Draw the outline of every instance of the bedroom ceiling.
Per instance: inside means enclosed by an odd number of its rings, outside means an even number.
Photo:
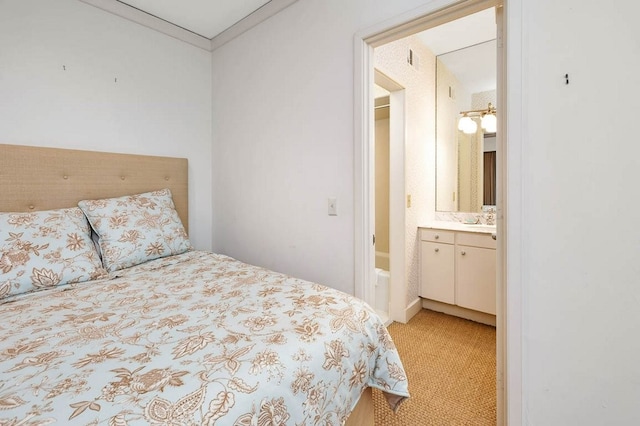
[[[271,1],[269,0],[182,0],[178,1],[172,0],[120,0],[120,2],[176,25],[206,38],[211,39],[232,26],[245,17],[251,14]]]
[[[298,0],[78,0],[90,5],[165,34],[203,49],[213,51],[251,28],[268,19]]]

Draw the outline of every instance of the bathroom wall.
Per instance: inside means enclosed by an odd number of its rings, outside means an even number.
[[[408,289],[407,298],[407,305],[418,299],[419,257],[417,227],[433,217],[435,194],[435,170],[434,165],[435,147],[435,56],[414,35],[374,49],[374,66],[383,73],[405,88],[406,103],[405,110],[406,129],[405,140],[405,182],[406,196],[411,196],[411,204],[407,203],[405,211],[405,271]],[[414,66],[407,63],[409,49],[413,50]]]
[[[497,105],[497,90],[488,90],[490,91],[485,91],[471,94],[471,102],[470,109],[482,109],[487,108],[490,102],[495,108]]]

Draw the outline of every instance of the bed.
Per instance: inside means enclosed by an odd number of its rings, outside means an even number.
[[[372,387],[381,389],[393,411],[409,396],[406,375],[394,345],[382,322],[368,305],[342,292],[242,262],[220,254],[194,250],[188,240],[188,167],[185,159],[5,145],[0,145],[0,274],[0,425],[84,424],[129,425],[135,424],[178,425],[373,425]]]

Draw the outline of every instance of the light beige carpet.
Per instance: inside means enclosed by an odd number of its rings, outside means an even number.
[[[395,415],[385,406],[386,402],[380,391],[374,389],[375,421],[376,426],[464,425],[496,425],[496,328],[424,309],[406,324],[394,323],[389,326],[389,331],[398,349],[408,377],[411,398],[402,404]]]

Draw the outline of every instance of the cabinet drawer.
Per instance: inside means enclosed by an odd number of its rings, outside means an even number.
[[[451,231],[442,230],[436,229],[426,229],[422,228],[420,232],[420,239],[423,241],[428,241],[449,244],[454,244],[455,237],[455,232]]]
[[[479,247],[483,248],[496,249],[497,245],[497,241],[493,239],[492,234],[481,233],[459,232],[457,235],[457,239],[456,243],[460,245]]]

